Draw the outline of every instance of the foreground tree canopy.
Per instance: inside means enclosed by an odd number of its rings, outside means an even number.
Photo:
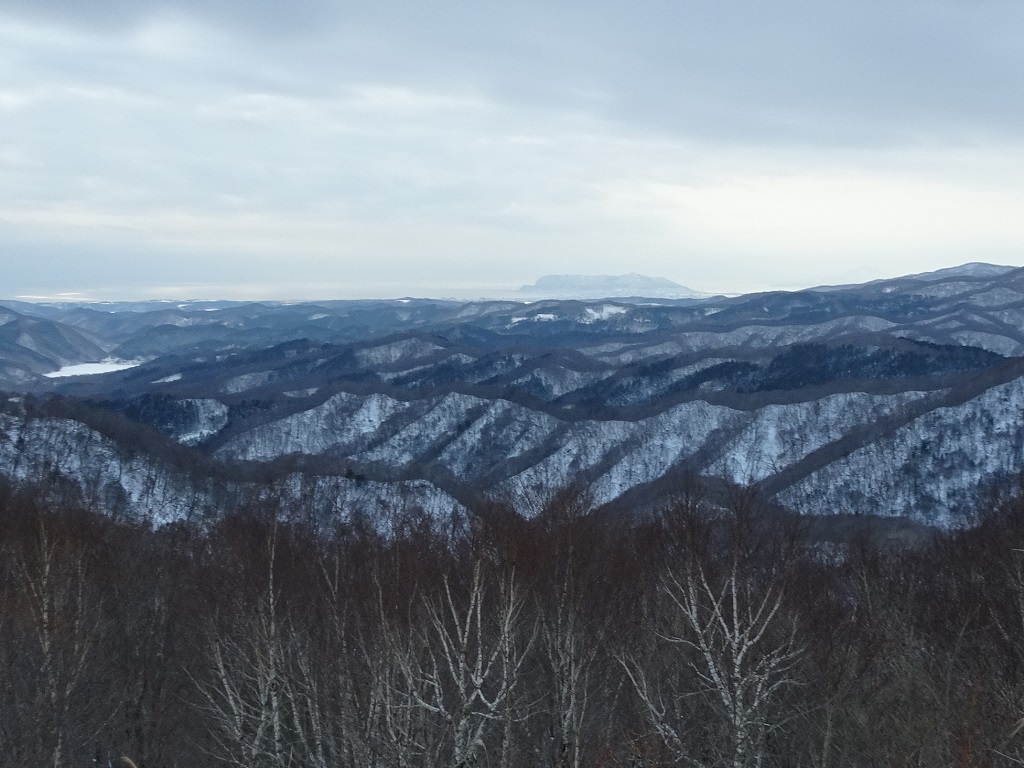
[[[335,767],[602,766],[1009,766],[1024,762],[1024,503],[1011,496],[988,503],[974,529],[939,534],[912,547],[883,545],[865,531],[827,544],[801,521],[761,508],[753,492],[737,488],[723,505],[709,505],[696,483],[685,483],[657,520],[627,525],[589,515],[585,497],[568,492],[530,520],[501,505],[476,510],[466,519],[438,520],[412,513],[393,520],[387,532],[358,520],[329,530],[282,519],[270,508],[242,508],[213,523],[151,527],[112,520],[69,504],[49,509],[30,490],[0,490],[0,764],[14,766],[115,765],[125,756],[140,768],[160,766]]]

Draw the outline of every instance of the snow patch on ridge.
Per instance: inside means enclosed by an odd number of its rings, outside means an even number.
[[[197,445],[209,437],[217,433],[227,425],[229,418],[229,408],[219,401],[212,399],[189,399],[180,401],[180,405],[187,409],[188,418],[183,429],[179,430],[175,437],[178,442],[189,445]]]
[[[227,394],[238,394],[258,388],[264,385],[270,378],[273,372],[269,371],[262,371],[236,376],[226,382],[223,387],[223,391]]]
[[[392,365],[401,361],[412,360],[431,356],[445,349],[441,346],[415,338],[411,338],[361,350],[355,354],[360,364],[365,367],[373,367],[383,365]]]
[[[589,307],[586,308],[586,316],[583,320],[584,323],[591,323],[602,320],[607,320],[617,315],[625,314],[628,308],[620,306],[608,304],[597,308]]]

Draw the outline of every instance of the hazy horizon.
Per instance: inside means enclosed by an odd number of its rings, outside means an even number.
[[[170,302],[239,301],[306,302],[340,300],[392,300],[409,298],[466,301],[481,300],[516,300],[528,303],[546,299],[522,290],[533,283],[526,284],[480,285],[436,284],[431,292],[417,294],[401,290],[401,284],[368,283],[359,285],[356,291],[352,286],[323,284],[306,286],[307,292],[294,294],[283,293],[277,286],[241,284],[226,290],[221,287],[207,285],[154,287],[147,290],[132,290],[77,292],[65,292],[41,295],[25,294],[9,296],[0,296],[0,300],[46,303],[51,302],[140,302],[151,301]],[[879,279],[902,277],[904,273],[856,277],[856,272],[851,272],[849,281],[782,286],[754,286],[747,290],[720,291],[699,289],[692,285],[682,286],[712,296],[732,296],[771,291],[797,291],[827,285],[857,284]],[[665,277],[661,275],[643,275],[652,278]],[[606,275],[576,275],[572,276],[610,276]]]

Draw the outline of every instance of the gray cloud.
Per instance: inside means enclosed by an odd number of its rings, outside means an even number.
[[[159,20],[181,18],[210,23],[251,48],[249,64],[264,62],[285,70],[283,79],[297,89],[322,89],[340,77],[411,82],[426,86],[476,88],[506,99],[550,106],[569,105],[598,110],[627,123],[637,122],[671,132],[761,141],[767,138],[912,141],[925,137],[969,138],[979,132],[1020,133],[1013,97],[1020,87],[1024,6],[1011,0],[974,3],[912,0],[900,4],[866,1],[677,3],[658,0],[638,5],[598,0],[592,3],[394,2],[352,5],[316,0],[256,0],[242,4],[229,0],[154,2],[46,0],[2,0],[0,13],[111,34],[132,34]]]
[[[89,3],[72,0],[3,0],[0,4],[0,11],[7,11],[13,16],[68,28],[119,34],[133,31],[155,18],[177,15],[187,16],[212,22],[239,33],[273,36],[307,31],[335,17],[336,4],[319,0],[291,0],[287,4],[274,0],[250,0],[242,4],[234,0],[202,0],[198,2],[153,0],[93,0]]]

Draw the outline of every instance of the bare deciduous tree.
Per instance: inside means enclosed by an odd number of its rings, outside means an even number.
[[[475,764],[495,731],[507,732],[495,726],[507,724],[515,715],[510,709],[524,663],[537,635],[536,625],[527,626],[524,611],[526,600],[513,571],[498,577],[492,588],[478,559],[474,564],[465,595],[457,595],[450,578],[445,577],[440,596],[424,601],[424,625],[421,636],[423,653],[418,656],[407,652],[401,656],[404,685],[415,705],[444,723],[451,739],[450,764],[455,768],[467,768]],[[508,764],[507,743],[503,743],[501,764]]]
[[[771,708],[780,689],[798,683],[794,669],[801,657],[794,624],[785,628],[781,613],[784,596],[779,585],[759,586],[753,578],[743,576],[735,562],[716,588],[701,564],[691,561],[682,576],[670,568],[662,580],[661,591],[673,611],[675,628],[657,633],[661,640],[683,649],[698,692],[704,693],[715,703],[727,741],[717,764],[740,768],[762,765],[765,737],[777,725]],[[624,659],[623,664],[650,722],[667,747],[680,759],[696,766],[708,765],[706,759],[696,754],[682,730],[688,725],[674,715],[679,711],[668,704],[667,698],[684,696],[695,691],[667,691],[635,661]]]
[[[99,708],[102,699],[98,690],[91,691],[94,701],[90,704],[85,687],[100,628],[100,603],[90,595],[85,553],[81,548],[60,539],[49,523],[39,519],[35,544],[18,558],[23,604],[29,618],[27,644],[22,650],[35,668],[33,678],[22,689],[23,726],[36,736],[33,750],[39,760],[58,768],[74,758],[70,753],[94,736],[102,718]]]
[[[285,712],[281,692],[285,684],[283,632],[278,615],[279,593],[274,581],[274,565],[277,529],[268,540],[268,586],[253,610],[238,609],[240,617],[231,626],[211,627],[209,646],[209,675],[203,678],[195,677],[203,710],[210,723],[210,735],[217,757],[229,764],[254,768],[261,766],[283,767],[291,764],[291,755],[285,747]]]

